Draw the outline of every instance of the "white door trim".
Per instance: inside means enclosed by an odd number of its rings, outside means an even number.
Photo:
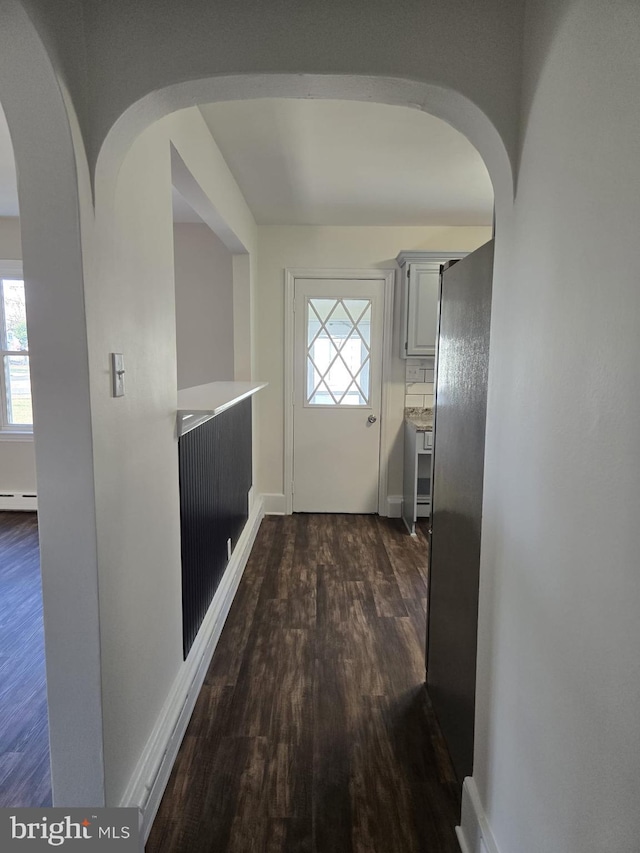
[[[378,514],[386,516],[388,512],[387,499],[388,467],[390,452],[388,427],[389,387],[391,376],[392,357],[393,309],[395,269],[324,269],[286,268],[285,273],[284,373],[284,480],[285,514],[293,514],[293,445],[294,411],[293,401],[294,389],[294,288],[296,278],[313,279],[373,279],[382,281],[384,294],[382,360],[381,417],[378,501]]]

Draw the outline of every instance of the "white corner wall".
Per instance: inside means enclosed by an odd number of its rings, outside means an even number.
[[[95,276],[84,279],[90,358],[93,435],[97,493],[97,531],[100,601],[106,802],[116,807],[181,665],[180,558],[177,447],[175,436],[176,381],[175,308],[169,138],[166,127],[159,122],[140,135],[122,166],[111,210],[101,208],[98,198]],[[123,352],[126,371],[124,398],[110,397],[109,352]]]
[[[33,440],[29,439],[17,441],[13,439],[4,440],[0,439],[0,492],[36,492],[35,458]],[[0,260],[22,260],[22,253],[19,217],[0,217]]]
[[[520,53],[523,0],[511,0],[507,3],[494,0],[404,0],[400,8],[396,0],[372,0],[365,4],[292,3],[287,0],[273,0],[246,13],[237,2],[222,0],[213,4],[195,0],[140,0],[133,4],[128,0],[89,0],[83,4],[83,23],[87,38],[88,70],[76,84],[81,91],[88,77],[93,100],[87,124],[95,153],[113,124],[136,100],[180,81],[218,80],[230,72],[240,75],[317,74],[328,78],[346,73],[369,75],[386,74],[407,80],[428,80],[447,90],[461,93],[479,106],[496,126],[511,153],[515,147],[520,76]],[[51,0],[29,0],[36,7],[49,6]],[[304,82],[300,96],[309,96]]]
[[[491,238],[491,227],[396,227],[260,226],[258,233],[258,286],[256,296],[256,351],[259,368],[259,379],[269,382],[269,386],[257,397],[259,460],[257,472],[257,489],[262,494],[278,496],[284,493],[284,268],[329,268],[394,269],[396,255],[402,250],[452,250],[471,251]],[[405,390],[405,363],[397,356],[398,346],[394,340],[390,400],[394,416],[388,430],[393,447],[390,463],[388,491],[390,495],[402,495],[402,425]]]
[[[20,440],[10,439],[4,440],[0,439],[0,492],[14,493],[36,493],[36,482],[35,461],[33,440],[28,439]]]
[[[0,260],[22,260],[22,252],[20,228],[20,221],[18,217],[0,217]]]
[[[513,223],[498,221],[497,245],[502,247],[494,287],[482,553],[475,767],[474,778],[482,807],[499,853],[624,853],[640,849],[640,618],[640,466],[637,459],[640,430],[640,255],[637,250],[640,218],[640,4],[589,0],[534,0],[528,8],[522,153]]]
[[[179,389],[215,381],[234,379],[234,305],[233,256],[214,232],[204,224],[190,223],[173,223],[176,312],[177,383]]]
[[[88,267],[85,290],[90,355],[92,412],[96,476],[106,797],[108,805],[119,806],[157,723],[185,665],[182,658],[179,511],[176,423],[177,393],[173,226],[171,198],[171,144],[202,188],[249,252],[255,248],[254,222],[197,108],[172,115],[150,126],[139,136],[123,161],[115,187],[99,186],[95,234],[86,236],[86,247],[94,262]],[[126,396],[114,400],[110,394],[109,352],[123,352],[126,372]]]
[[[95,525],[95,501],[86,328],[85,323],[83,260],[80,248],[80,221],[92,199],[86,187],[82,142],[78,140],[76,114],[67,94],[56,58],[48,54],[30,17],[18,0],[4,0],[0,33],[0,96],[11,134],[17,168],[35,420],[39,507],[38,520],[44,614],[51,769],[54,804],[64,806],[103,805],[102,723]],[[56,20],[65,29],[68,6]]]

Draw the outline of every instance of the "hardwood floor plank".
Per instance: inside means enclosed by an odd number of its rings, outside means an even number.
[[[353,827],[354,851],[385,850],[418,853],[418,839],[414,830],[410,802],[409,781],[397,765],[384,711],[388,701],[386,697],[367,697],[363,702],[363,710],[353,748],[353,763],[350,793],[353,804]]]
[[[404,617],[408,616],[406,607],[394,577],[392,580],[378,580],[371,582],[371,586],[373,593],[377,614],[380,617]]]
[[[34,807],[51,805],[51,791],[41,586],[37,518],[34,512],[0,512],[0,807]]]
[[[411,800],[410,815],[416,836],[421,842],[421,849],[446,853],[460,853],[453,828],[459,819],[459,788],[454,778],[450,760],[437,726],[424,685],[420,685],[399,696],[385,707],[387,730],[390,734],[395,762],[407,783]],[[434,750],[434,740],[442,746],[441,751]]]
[[[264,574],[262,563],[266,563],[268,555],[268,550],[262,557],[256,571],[240,585],[225,624],[225,629],[227,641],[223,646],[218,648],[219,652],[213,661],[206,678],[205,683],[211,678],[215,679],[224,675],[228,686],[232,686],[236,683],[243,658],[243,653],[249,640],[254,615],[257,606]],[[269,542],[268,531],[265,540]]]
[[[264,519],[147,844],[147,853],[248,853],[401,853],[455,853],[457,849],[453,827],[459,817],[459,790],[423,684],[427,554],[424,532],[413,540],[396,521],[370,516],[299,515]]]
[[[427,587],[427,563],[421,556],[427,551],[427,543],[423,530],[419,525],[416,529],[417,537],[414,541],[416,547],[412,549],[407,549],[406,544],[407,531],[401,519],[378,519],[378,530],[388,556],[392,570],[402,594],[403,599],[411,601],[417,598],[426,597]]]
[[[333,850],[351,853],[352,848],[351,837],[352,822],[351,801],[348,794],[351,771],[350,751],[351,743],[346,704],[347,700],[345,688],[349,676],[344,665],[329,654],[327,648],[321,648],[315,661],[314,696],[313,795],[313,851]]]

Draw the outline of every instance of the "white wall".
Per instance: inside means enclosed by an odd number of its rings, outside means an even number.
[[[379,74],[411,80],[427,80],[460,93],[476,102],[492,120],[511,150],[516,144],[523,0],[446,0],[403,0],[400,9],[397,0],[370,0],[366,3],[344,3],[339,0],[312,0],[303,4],[279,0],[251,8],[251,14],[234,0],[211,3],[206,0],[139,0],[134,5],[128,0],[88,0],[83,4],[84,24],[88,39],[89,68],[81,83],[88,79],[92,100],[88,126],[95,153],[111,125],[134,101],[177,81],[215,79],[226,73],[274,75],[280,73],[331,75],[347,72],[366,75]],[[31,5],[48,7],[50,0],[30,0]],[[211,87],[212,101],[219,84],[217,80]]]
[[[253,348],[253,294],[255,287],[257,229],[255,221],[220,151],[214,141],[198,109],[176,111],[171,114],[171,144],[189,171],[189,181],[195,183],[198,204],[194,206],[190,197],[184,196],[204,221],[215,223],[216,233],[228,242],[227,246],[233,251],[233,302],[234,378],[238,380],[251,380],[255,355]],[[185,188],[181,185],[176,187],[183,195]],[[115,173],[109,173],[107,180],[115,178]],[[202,196],[205,203],[201,209]],[[183,121],[187,114],[190,120]]]
[[[22,251],[20,229],[20,220],[16,217],[0,217],[0,259],[5,260],[22,260]]]
[[[87,270],[85,287],[91,364],[93,434],[97,489],[97,519],[100,595],[106,792],[108,804],[117,806],[182,666],[181,594],[176,415],[176,338],[170,143],[175,146],[187,167],[244,245],[253,249],[255,224],[197,109],[172,115],[150,127],[139,136],[122,165],[116,187],[102,187],[97,199],[95,234],[85,241],[94,258],[94,268]],[[127,394],[117,399],[110,397],[109,354],[112,350],[124,353]]]
[[[258,365],[257,379],[268,381],[269,385],[256,399],[259,434],[259,462],[257,474],[258,491],[265,494],[282,494],[284,479],[284,395],[283,374],[284,352],[284,268],[347,268],[394,269],[396,255],[402,250],[472,250],[491,238],[491,228],[477,227],[413,227],[409,228],[379,227],[299,227],[260,227],[258,250],[258,286],[256,296],[256,349]],[[401,431],[405,391],[405,364],[396,354],[399,346],[394,343],[393,373],[390,400],[396,415],[389,427],[393,443],[389,482],[389,495],[402,494],[402,436]]]
[[[91,373],[94,452],[97,488],[97,514],[106,794],[108,804],[116,806],[180,666],[181,623],[180,605],[177,449],[175,440],[176,370],[170,159],[167,127],[155,125],[140,136],[122,166],[112,211],[97,209],[96,271],[85,283]],[[109,352],[123,352],[126,372],[126,396],[116,399],[110,397]]]
[[[499,851],[506,853],[624,853],[640,849],[640,618],[640,470],[638,450],[640,431],[640,255],[637,250],[640,218],[640,52],[640,4],[597,0],[537,0],[529,5],[522,153],[513,223],[498,220],[497,245],[502,247],[494,286],[481,581],[475,780]]]
[[[514,217],[498,219],[488,426],[480,622],[476,782],[501,853],[621,853],[638,848],[638,743],[640,600],[638,564],[640,493],[637,461],[640,300],[637,224],[640,220],[638,54],[640,8],[630,0],[529,0],[522,156]],[[118,268],[106,278],[124,298],[140,283],[152,309],[133,293],[129,318],[96,279],[86,282],[92,340],[92,406],[99,505],[108,786],[114,803],[181,661],[174,651],[175,621],[161,622],[176,588],[172,445],[169,438],[171,395],[156,384],[157,354],[168,367],[171,332],[166,249],[171,227],[161,211],[145,223],[158,198],[153,188],[145,201],[135,194],[165,172],[151,136],[141,137],[124,168],[118,203]],[[340,5],[329,16],[323,3],[310,24],[308,6],[280,3],[271,19],[267,5],[248,23],[239,5],[194,2],[190,4],[125,3],[85,3],[92,116],[83,123],[94,154],[109,126],[135,99],[168,83],[209,74],[274,71],[380,73],[435,81],[475,98],[502,130],[509,149],[514,139],[519,87],[519,3],[408,3],[398,15],[398,3]],[[132,366],[131,389],[139,384],[144,397],[108,400],[106,354],[121,344]],[[275,433],[264,440],[276,457],[260,465],[265,489],[279,485],[279,400],[270,398]],[[257,339],[261,355],[269,355],[263,326]],[[160,294],[152,292],[150,277],[160,272]],[[394,256],[402,245],[380,254],[381,262]],[[287,256],[282,265],[312,263]],[[96,240],[107,236],[100,218]],[[272,374],[277,354],[263,365]],[[31,0],[36,11],[52,4]],[[59,274],[60,292],[71,292]]]
[[[0,98],[11,133],[17,167],[34,407],[39,509],[38,519],[47,660],[47,690],[53,801],[55,805],[101,805],[103,796],[101,699],[94,486],[88,363],[80,231],[80,213],[92,212],[90,187],[73,106],[66,98],[65,85],[19,0],[3,0],[0,33]],[[56,23],[79,10],[73,1],[62,12]]]
[[[0,491],[15,492],[36,492],[35,458],[33,440],[29,439],[17,441],[13,439],[4,440],[0,439]],[[22,255],[20,228],[20,220],[16,217],[0,217],[0,260],[22,260]]]
[[[36,492],[36,482],[34,448],[32,440],[0,440],[0,491],[34,493]]]
[[[177,380],[180,389],[218,380],[232,380],[234,376],[233,257],[214,232],[204,224],[188,223],[174,223],[174,249],[176,316]]]

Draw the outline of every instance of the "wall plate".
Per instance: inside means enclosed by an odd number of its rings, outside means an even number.
[[[119,397],[124,396],[125,391],[124,380],[124,375],[125,373],[123,355],[122,353],[111,353],[112,394],[113,397]]]

